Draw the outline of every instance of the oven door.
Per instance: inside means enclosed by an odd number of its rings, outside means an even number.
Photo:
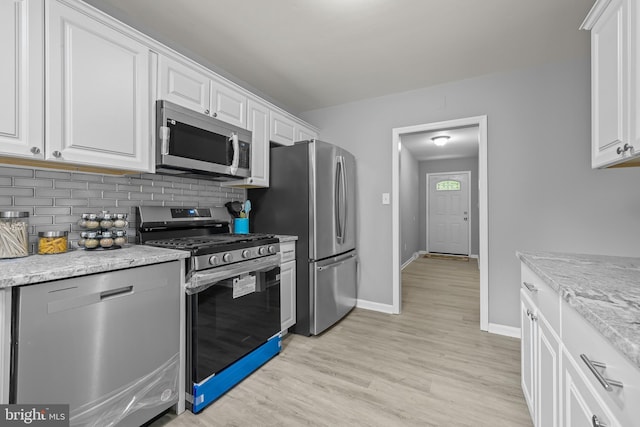
[[[198,287],[202,290],[187,296],[187,364],[188,374],[193,384],[198,384],[229,366],[263,344],[272,337],[280,332],[281,321],[280,312],[280,277],[279,256],[273,256],[271,261],[259,263],[250,271],[244,270],[241,263],[230,269],[228,275],[220,275],[210,283],[200,282]]]

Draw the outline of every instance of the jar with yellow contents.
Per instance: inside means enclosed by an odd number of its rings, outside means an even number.
[[[54,254],[58,254],[67,252],[68,246],[68,231],[49,231],[47,232],[38,232],[38,254],[43,255]]]

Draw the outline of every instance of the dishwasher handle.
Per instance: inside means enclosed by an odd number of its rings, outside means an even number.
[[[100,293],[100,299],[101,301],[107,299],[126,294],[132,294],[133,292],[133,285],[128,285],[130,286],[125,286],[123,287],[105,291],[101,292]]]

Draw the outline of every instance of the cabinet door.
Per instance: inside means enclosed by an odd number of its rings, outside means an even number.
[[[43,80],[44,71],[43,56],[43,0],[38,0],[0,1],[0,50],[3,54],[3,64],[0,68],[0,154],[16,155],[39,159],[43,158],[44,150],[43,127],[44,103]]]
[[[563,426],[568,427],[574,427],[597,426],[597,422],[608,427],[616,427],[620,425],[607,409],[605,404],[598,398],[596,393],[588,386],[576,368],[575,362],[570,355],[563,351],[563,377],[562,381],[563,385]]]
[[[625,20],[628,15],[628,7],[627,0],[612,0],[600,17],[591,32],[592,68],[592,167],[599,167],[614,163],[623,159],[624,153],[618,153],[618,149],[623,147],[628,135],[626,113],[628,106],[627,70],[627,26]]]
[[[317,139],[318,137],[317,133],[312,130],[307,128],[299,127],[298,130],[298,135],[296,139],[296,141],[303,141],[308,140]]]
[[[159,99],[166,100],[204,114],[211,114],[210,84],[211,80],[210,76],[164,55],[160,55],[158,65],[159,69],[158,74],[159,87],[158,92]]]
[[[559,426],[559,404],[560,400],[559,395],[559,380],[560,374],[559,370],[560,364],[561,350],[559,338],[551,328],[542,313],[538,312],[537,318],[535,319],[536,331],[536,352],[535,359],[537,360],[536,373],[536,402],[537,406],[536,417],[536,425],[540,427],[554,427]]]
[[[536,426],[535,407],[535,375],[535,327],[532,317],[536,314],[533,305],[521,289],[521,302],[520,306],[521,322],[521,374],[522,390],[532,418],[534,422]]]
[[[211,95],[213,116],[221,120],[242,128],[247,129],[247,118],[246,114],[247,108],[247,98],[244,94],[221,82],[216,80],[211,80]]]
[[[47,143],[46,158],[66,162],[141,171],[151,171],[150,158],[151,144],[149,130],[151,100],[149,96],[149,49],[139,42],[127,36],[114,22],[106,23],[93,18],[56,0],[46,1],[46,17],[48,25],[46,44],[48,66],[46,107],[47,121]]]
[[[248,107],[249,129],[252,133],[251,162],[251,178],[247,179],[249,185],[256,186],[269,187],[269,109],[265,106],[252,100],[248,100]]]
[[[275,111],[271,111],[270,116],[270,140],[279,144],[286,145],[292,145],[296,140],[296,127],[294,122],[285,116]]]
[[[296,321],[296,260],[285,263],[281,265],[281,273],[280,277],[281,283],[281,329],[284,330],[295,325]]]

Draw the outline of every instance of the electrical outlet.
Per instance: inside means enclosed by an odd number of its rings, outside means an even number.
[[[382,204],[387,205],[391,204],[390,203],[390,193],[382,193]]]

